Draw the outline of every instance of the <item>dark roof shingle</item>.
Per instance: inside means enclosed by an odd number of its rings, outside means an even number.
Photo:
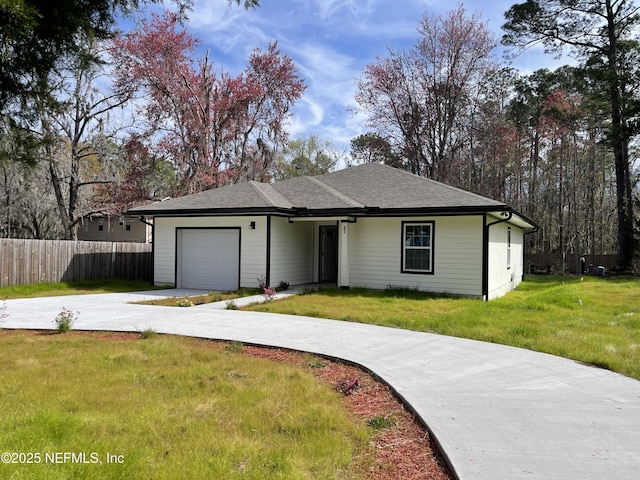
[[[276,211],[293,213],[300,209],[325,212],[333,210],[361,212],[365,209],[396,210],[473,209],[496,210],[507,209],[506,204],[381,164],[369,163],[322,175],[299,177],[272,183],[249,182],[231,185],[132,209],[128,213],[152,215],[190,213],[223,213],[249,211]]]
[[[350,197],[368,207],[378,207],[382,209],[391,209],[435,207],[475,207],[504,206],[505,204],[485,197],[432,180],[421,177],[399,169],[379,164],[370,163],[337,172],[329,173],[319,177],[323,182],[339,191],[347,192]]]

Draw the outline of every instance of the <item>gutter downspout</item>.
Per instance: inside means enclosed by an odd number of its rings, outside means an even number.
[[[266,268],[265,279],[268,287],[271,285],[271,246],[272,224],[272,219],[271,215],[267,215],[266,236]]]
[[[488,302],[489,278],[489,228],[494,225],[510,221],[513,215],[513,211],[509,211],[507,217],[488,224],[486,224],[487,213],[483,214],[483,222],[485,223],[483,231],[483,256],[482,289],[483,300]]]
[[[145,216],[139,216],[139,221],[142,223],[153,227],[153,223],[150,222],[146,220]]]
[[[155,249],[156,251],[155,244],[156,237],[155,226],[155,216],[154,221],[150,223],[152,232],[151,237],[151,273],[150,271],[151,281],[152,285],[155,285]],[[147,223],[142,216],[139,218],[146,223]],[[178,263],[174,256],[174,262]]]

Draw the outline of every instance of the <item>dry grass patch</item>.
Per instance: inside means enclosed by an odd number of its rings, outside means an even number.
[[[172,297],[148,300],[132,303],[146,305],[168,306],[181,307],[187,307],[223,301],[228,301],[247,296],[256,295],[261,293],[260,289],[250,288],[243,288],[238,290],[225,292],[211,292],[201,295],[192,295],[180,297]]]

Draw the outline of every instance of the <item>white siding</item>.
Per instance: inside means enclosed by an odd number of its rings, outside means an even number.
[[[272,217],[271,224],[271,270],[270,274],[271,286],[277,287],[283,280],[291,285],[299,285],[313,282],[313,222],[307,222],[289,223],[287,218],[277,217]]]
[[[448,217],[358,218],[356,223],[347,224],[348,232],[348,286],[381,289],[392,287],[417,288],[421,290],[472,296],[482,296],[482,255],[483,217],[478,215]],[[267,218],[263,216],[237,216],[233,217],[155,217],[154,246],[154,282],[158,285],[176,285],[176,227],[241,227],[240,286],[257,286],[257,279],[266,274]],[[337,225],[335,221],[296,222],[290,224],[287,219],[273,216],[271,222],[270,284],[276,287],[282,280],[294,285],[318,281],[318,233],[320,225]],[[488,299],[496,298],[516,287],[522,279],[523,230],[515,225],[501,223],[489,227],[489,252]],[[434,222],[433,246],[434,254],[433,274],[402,273],[401,257],[403,240],[402,221],[413,222]],[[507,227],[511,227],[511,267],[507,268]],[[256,223],[255,229],[248,228],[251,221]],[[496,221],[488,217],[487,222]]]
[[[514,226],[512,228],[512,244],[511,263],[511,267],[514,273],[514,279],[513,288],[515,288],[522,282],[524,275],[524,230],[518,227]]]
[[[189,227],[240,227],[241,231],[240,278],[240,286],[257,287],[257,279],[266,274],[266,217],[239,216],[237,217],[156,217],[154,235],[154,284],[159,285],[175,286],[176,282],[175,274],[176,270],[176,228]],[[250,229],[249,225],[252,221],[256,223],[255,229]]]
[[[389,286],[415,288],[427,291],[474,296],[482,296],[482,216],[459,216],[453,217],[388,218],[359,218],[357,223],[349,225],[350,286],[383,289]],[[402,225],[402,221],[427,221],[434,222],[434,274],[401,273]]]
[[[516,288],[518,284],[522,281],[523,271],[523,230],[519,227],[505,222],[493,225],[489,227],[488,291],[488,299],[497,298]],[[510,261],[508,265],[507,241],[509,228],[511,231],[511,248]],[[488,217],[487,223],[495,222],[495,218]]]

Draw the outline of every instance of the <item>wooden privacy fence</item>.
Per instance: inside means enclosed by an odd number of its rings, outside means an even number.
[[[546,254],[525,254],[525,271],[532,273],[546,273],[548,269],[550,273],[561,273],[564,264],[565,273],[579,273],[581,266],[580,260],[583,255],[573,254],[566,254],[563,262],[562,253],[548,253]],[[584,255],[585,262],[588,273],[594,273],[597,266],[603,266],[608,271],[615,267],[617,258],[616,255]],[[589,265],[592,265],[590,272],[589,271]]]
[[[152,281],[152,261],[151,244],[139,243],[81,241],[11,239],[1,238],[0,243],[0,286],[21,285],[46,281],[51,282],[116,279]]]

